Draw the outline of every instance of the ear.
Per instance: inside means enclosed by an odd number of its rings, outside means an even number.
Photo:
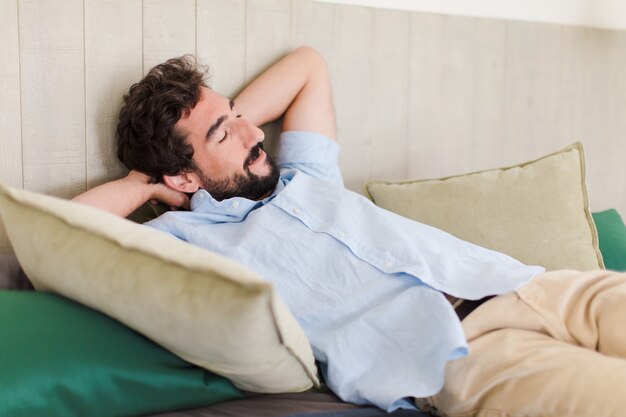
[[[189,193],[193,193],[197,191],[200,187],[199,179],[191,172],[183,172],[173,176],[163,175],[163,180],[166,185],[170,188],[180,192]]]

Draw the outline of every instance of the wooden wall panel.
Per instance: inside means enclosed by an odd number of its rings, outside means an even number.
[[[592,209],[604,209],[610,207],[610,201],[614,199],[615,187],[619,182],[614,179],[620,175],[612,175],[612,171],[626,173],[623,167],[625,161],[619,161],[615,155],[619,155],[626,145],[623,137],[621,141],[616,140],[620,118],[624,118],[624,114],[619,114],[620,109],[619,100],[619,80],[624,78],[625,67],[617,68],[616,65],[624,62],[623,56],[626,50],[620,48],[620,38],[618,32],[605,30],[587,30],[585,78],[582,104],[583,122],[581,136],[586,149],[587,174],[589,193]]]
[[[373,84],[373,61],[371,55],[373,39],[374,9],[341,5],[335,5],[335,37],[334,64],[330,68],[335,91],[338,132],[338,141],[343,144],[370,144],[372,140],[372,108],[371,91]],[[362,172],[353,174],[367,176],[369,171],[365,166]],[[362,161],[363,165],[369,166],[369,161]]]
[[[505,130],[502,144],[499,148],[504,165],[517,163],[559,148],[547,149],[545,144],[552,143],[555,130],[554,126],[557,112],[556,93],[558,86],[558,74],[560,35],[557,26],[541,24],[527,24],[523,22],[507,22],[507,29],[505,90],[503,111],[505,116]]]
[[[449,175],[458,172],[467,172],[472,170],[470,155],[473,153],[473,131],[475,99],[477,93],[478,63],[484,58],[475,52],[480,48],[476,41],[476,29],[478,18],[465,18],[458,16],[447,16],[443,30],[442,50],[443,63],[440,75],[441,81],[440,96],[436,103],[439,108],[442,146],[444,150],[440,157],[440,170],[443,175]]]
[[[526,148],[540,154],[548,153],[567,145],[573,141],[560,141],[559,127],[555,122],[559,104],[559,68],[561,43],[559,26],[539,23],[534,29],[532,44],[526,46],[535,49],[532,65],[531,80],[527,81],[527,88],[531,93],[531,100],[528,111],[526,131]],[[533,156],[529,153],[522,156],[526,159]],[[523,145],[524,141],[518,134],[518,139]]]
[[[362,180],[370,176],[371,154],[374,120],[372,120],[373,108],[372,92],[373,84],[373,60],[371,55],[373,40],[374,9],[341,5],[336,5],[334,27],[335,37],[334,64],[330,66],[331,76],[335,93],[335,103],[337,118],[337,139],[343,148],[340,163],[346,186],[355,191],[362,191]]]
[[[154,66],[170,58],[183,55],[196,53],[196,0],[179,0],[175,1],[163,0],[143,0],[143,70],[145,74]]]
[[[408,130],[408,97],[407,93],[409,61],[410,15],[405,12],[377,10],[374,15],[372,51],[372,88],[370,92],[372,105],[370,118],[373,123],[371,127],[371,154],[370,171],[366,177],[375,178],[402,179],[406,177]]]
[[[24,0],[19,3],[19,22],[22,110],[23,172],[24,188],[64,197],[70,197],[86,189],[85,158],[84,53],[83,34],[83,0]]]
[[[334,63],[334,48],[335,34],[334,30],[335,12],[334,4],[330,3],[324,3],[308,0],[292,1],[291,36],[293,46],[308,45],[316,49],[324,56],[329,66]]]
[[[477,19],[475,27],[474,47],[482,51],[477,57],[475,74],[476,78],[472,81],[475,85],[474,99],[472,104],[473,110],[472,135],[472,149],[469,155],[471,170],[482,170],[494,167],[493,156],[495,145],[503,140],[504,134],[504,119],[502,111],[504,103],[504,71],[506,56],[506,22],[487,19]]]
[[[199,59],[204,65],[208,65],[210,70],[209,86],[216,91],[230,98],[234,98],[244,85],[246,77],[246,0],[232,0],[226,2],[222,0],[198,0],[197,7],[197,51]]]
[[[372,149],[369,143],[341,143],[341,151],[339,159],[339,163],[343,178],[345,187],[350,190],[354,191],[358,193],[363,193],[364,179],[368,178],[370,170],[369,163],[372,158],[371,153]]]
[[[8,0],[0,3],[0,15],[8,17],[6,24],[0,23],[0,39],[3,45],[0,49],[0,91],[0,184],[16,187],[22,187],[22,165],[20,104],[20,77],[18,27],[18,13],[17,0]]]
[[[559,132],[559,146],[577,141],[582,140],[583,110],[586,59],[586,46],[588,29],[569,26],[560,26],[561,49],[559,55],[559,104],[554,122]]]
[[[615,99],[616,103],[611,116],[616,123],[614,131],[610,139],[612,144],[611,159],[611,167],[608,177],[611,177],[612,188],[597,206],[599,209],[614,208],[615,204],[619,204],[620,212],[626,219],[626,175],[624,167],[624,163],[626,160],[626,77],[624,73],[626,66],[626,30],[618,33],[619,38],[616,44],[617,57],[614,68],[611,71],[613,82],[615,86]]]
[[[126,171],[117,158],[116,149],[115,133],[119,111],[123,100],[123,96],[132,84],[140,80],[142,76],[142,0],[91,0],[85,3],[85,67],[86,87],[85,96],[86,118],[87,174],[87,187],[91,188],[103,182],[122,176]]]
[[[18,27],[18,5],[17,0],[0,1],[0,16],[5,16],[6,22],[0,22],[0,42],[3,46],[0,50],[0,95],[0,184],[15,187],[22,187],[22,159],[21,138],[19,52]],[[10,246],[0,218],[0,253],[10,252]]]
[[[409,71],[410,77],[408,86],[409,118],[409,125],[410,139],[407,147],[409,159],[407,163],[407,177],[412,178],[423,178],[444,175],[438,160],[433,155],[444,155],[442,135],[443,126],[446,121],[441,107],[446,105],[440,101],[442,88],[441,74],[443,70],[443,36],[446,17],[432,14],[413,13],[411,17],[410,62]]]
[[[291,39],[291,2],[283,0],[247,0],[246,18],[246,82],[249,82],[259,75],[274,62],[292,49],[293,45]],[[275,155],[277,151],[277,139],[280,133],[281,120],[262,126],[266,138],[265,147],[270,155]]]
[[[280,57],[292,48],[291,35],[291,2],[283,0],[247,0],[246,41],[246,81],[251,81]]]

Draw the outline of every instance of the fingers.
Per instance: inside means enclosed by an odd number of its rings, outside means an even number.
[[[152,204],[156,204],[156,201],[159,201],[169,206],[172,210],[183,209],[189,210],[190,206],[190,202],[189,198],[185,193],[172,189],[161,183],[162,184],[155,184],[155,190],[151,199]]]

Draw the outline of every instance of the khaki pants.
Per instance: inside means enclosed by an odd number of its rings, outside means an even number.
[[[441,392],[432,397],[416,400],[419,407],[437,415],[454,417],[467,416],[516,416],[585,417],[626,416],[626,275],[607,271],[594,271],[582,273],[574,271],[556,271],[542,274],[516,292],[491,299],[472,312],[462,323],[469,343],[470,353],[467,357],[447,363],[445,385]]]

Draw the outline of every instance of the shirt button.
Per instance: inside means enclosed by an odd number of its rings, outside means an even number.
[[[293,211],[296,215],[297,214],[301,213],[301,209],[297,208],[293,208],[292,212]]]
[[[238,208],[239,206],[239,202],[236,201],[232,203],[232,207],[234,208]]]
[[[338,234],[338,236],[342,238],[346,236],[345,232],[341,231],[339,231]]]
[[[385,267],[389,268],[390,267],[393,265],[393,262],[388,260],[384,262]]]

